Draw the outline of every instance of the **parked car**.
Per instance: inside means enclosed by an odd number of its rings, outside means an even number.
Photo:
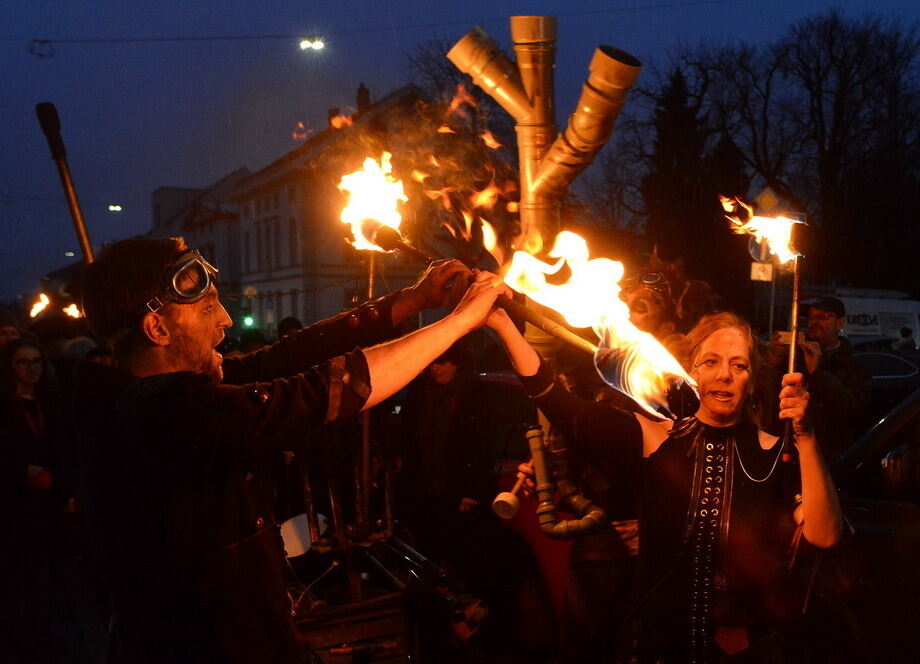
[[[841,495],[842,508],[854,530],[853,536],[834,556],[838,590],[852,619],[850,638],[863,644],[875,662],[915,662],[920,648],[920,551],[920,389],[916,389],[877,421],[831,468]]]
[[[857,352],[856,356],[870,367],[872,374],[872,396],[866,425],[870,426],[893,409],[904,399],[920,386],[920,351],[873,350]]]

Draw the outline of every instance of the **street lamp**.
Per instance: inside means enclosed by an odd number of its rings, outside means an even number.
[[[317,51],[321,50],[325,47],[325,43],[322,39],[316,38],[318,39],[305,39],[300,42],[299,46],[301,50],[312,50]]]

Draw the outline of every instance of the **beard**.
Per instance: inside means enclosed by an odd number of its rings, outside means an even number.
[[[219,383],[223,381],[222,358],[211,346],[205,346],[191,338],[180,328],[173,336],[172,348],[176,364],[183,367],[187,370],[206,375],[215,382]]]

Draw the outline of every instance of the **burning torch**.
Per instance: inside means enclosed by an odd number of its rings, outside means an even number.
[[[732,225],[733,232],[752,236],[758,240],[764,242],[772,255],[776,256],[781,265],[791,265],[793,280],[793,288],[790,318],[791,337],[788,356],[787,373],[793,373],[799,328],[800,274],[799,267],[802,254],[795,248],[792,238],[793,228],[798,224],[805,224],[802,221],[781,216],[775,217],[754,216],[752,208],[736,198],[732,199],[720,197],[727,218]],[[791,462],[792,452],[789,442],[791,438],[791,421],[787,420],[785,424],[783,448],[783,461]],[[748,221],[742,221],[738,214],[743,209]]]

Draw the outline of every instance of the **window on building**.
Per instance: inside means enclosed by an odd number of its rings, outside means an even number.
[[[274,265],[277,267],[281,267],[282,263],[282,249],[280,220],[276,220],[274,223]]]
[[[295,218],[289,218],[289,264],[293,266],[298,264],[299,260],[299,240],[297,232],[297,226]],[[294,307],[294,311],[296,312],[296,307]]]
[[[259,272],[262,268],[263,244],[263,229],[259,226],[256,231],[256,246],[254,266],[255,270]]]
[[[251,272],[251,242],[250,231],[246,230],[244,234],[243,259],[244,257],[244,269],[247,273]]]
[[[272,208],[276,210],[279,208],[280,204],[280,197],[278,192],[275,192],[272,196]]]
[[[272,242],[271,227],[267,225],[263,229],[263,247],[262,270],[267,270],[271,269],[271,264],[270,260],[272,255],[271,248]]]

